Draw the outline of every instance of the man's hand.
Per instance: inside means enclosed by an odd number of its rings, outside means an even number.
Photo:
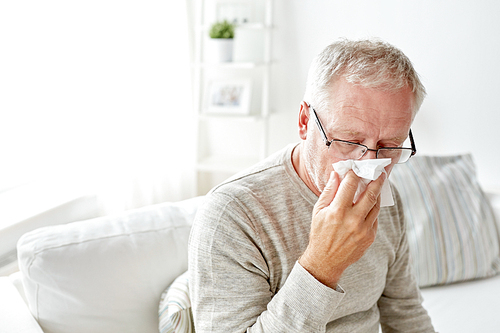
[[[341,183],[336,172],[332,172],[329,180],[317,202],[313,210],[311,229],[308,247],[300,258],[299,263],[320,282],[332,288],[336,288],[339,279],[346,268],[360,259],[375,239],[378,223],[378,216],[380,209],[380,193],[385,178],[385,174],[369,184],[364,192],[357,202],[353,205],[353,199],[360,179],[350,170]]]

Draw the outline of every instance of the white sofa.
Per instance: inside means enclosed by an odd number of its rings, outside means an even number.
[[[187,245],[191,224],[197,208],[204,201],[203,196],[176,203],[164,203],[127,212],[118,216],[105,217],[63,225],[46,227],[25,234],[18,244],[20,272],[0,279],[0,332],[43,332],[47,333],[110,332],[158,332],[158,306],[161,293],[173,280],[187,269]],[[443,333],[500,332],[500,274],[489,278],[422,289],[424,305],[429,312],[437,331]],[[500,193],[488,193],[488,200],[492,203],[498,222],[500,215]]]
[[[172,281],[187,269],[187,243],[195,211],[204,198],[198,197],[177,203],[164,203],[130,211],[117,216],[103,217],[61,225],[40,228],[26,234],[18,241],[18,256],[20,272],[0,278],[0,332],[54,332],[96,332],[158,332],[158,307],[161,294]]]

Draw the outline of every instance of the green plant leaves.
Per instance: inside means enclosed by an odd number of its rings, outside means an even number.
[[[209,34],[210,38],[234,38],[234,25],[230,23],[226,20],[222,21],[220,21],[213,24],[210,29]]]

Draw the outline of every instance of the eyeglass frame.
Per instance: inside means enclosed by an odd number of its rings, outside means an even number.
[[[404,147],[384,147],[376,149],[371,149],[366,146],[362,144],[357,143],[344,140],[336,139],[328,140],[326,133],[324,130],[320,120],[314,108],[310,104],[306,104],[313,112],[315,122],[319,129],[324,142],[329,149],[332,142],[342,142],[366,148],[366,151],[357,159],[361,159],[368,151],[372,151],[376,152],[376,157],[378,160],[378,154],[380,149],[403,149],[401,148],[409,149]],[[411,157],[415,155],[417,151],[411,129],[410,127],[409,133],[409,137],[411,145],[411,150],[412,150],[411,154],[408,158],[408,160],[402,163],[406,163]]]

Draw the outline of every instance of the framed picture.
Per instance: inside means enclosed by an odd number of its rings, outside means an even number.
[[[250,112],[251,86],[251,80],[215,80],[209,83],[207,113],[211,113],[243,115],[248,115]]]

